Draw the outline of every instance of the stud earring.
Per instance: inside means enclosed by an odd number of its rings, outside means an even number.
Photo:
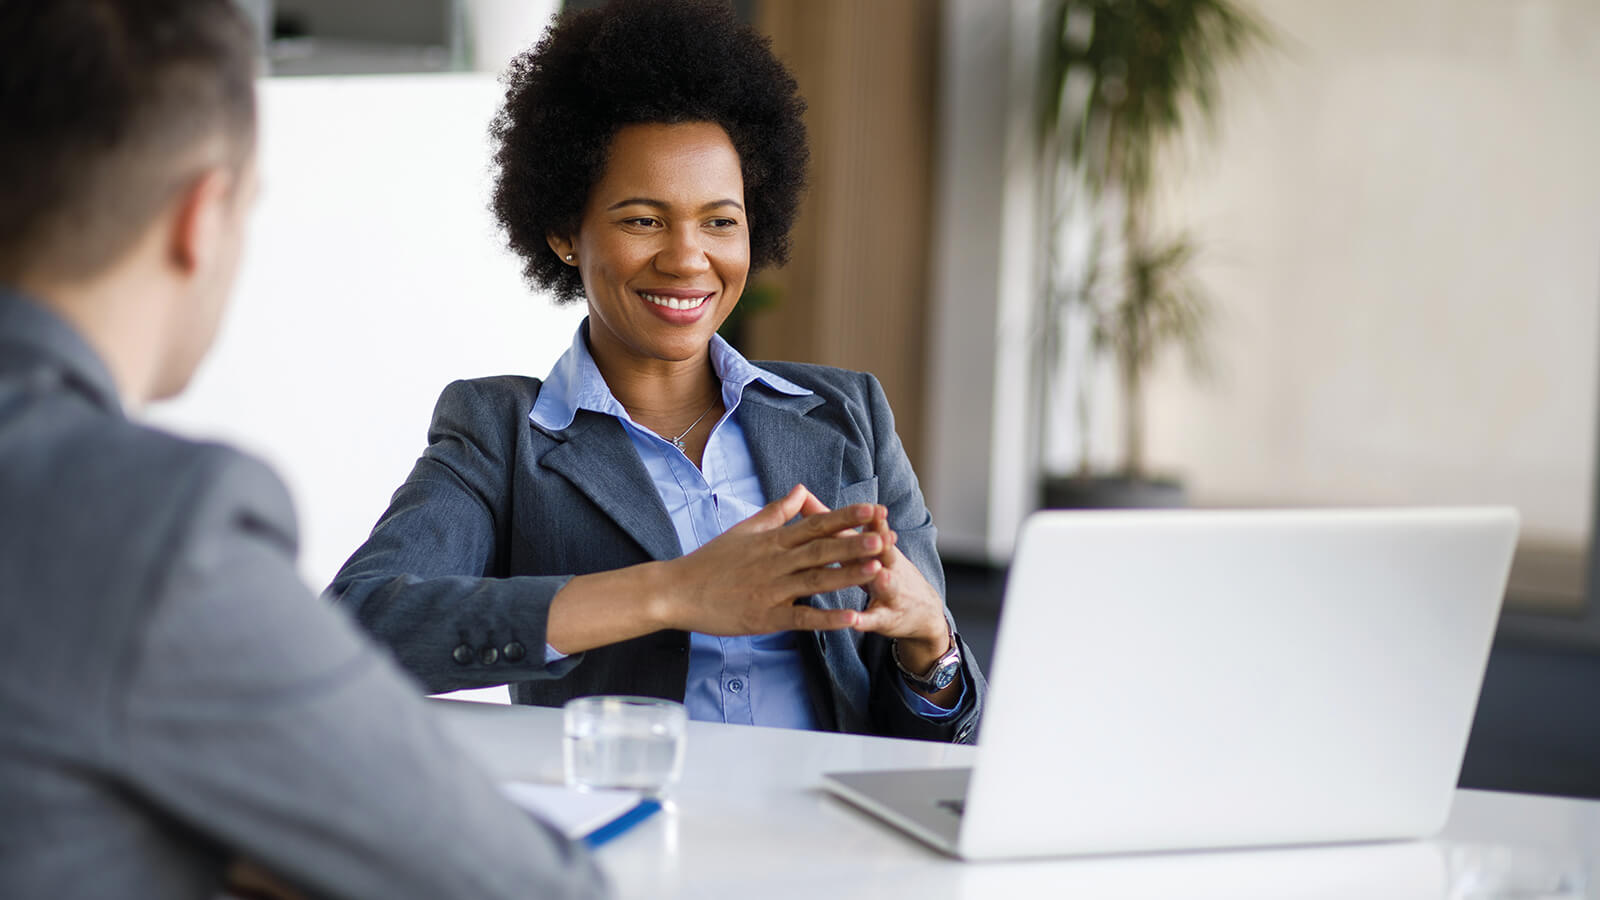
[[[564,258],[569,263],[574,260],[574,254],[566,254]]]

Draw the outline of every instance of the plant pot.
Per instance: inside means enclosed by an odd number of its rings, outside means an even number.
[[[1163,479],[1133,479],[1122,476],[1046,476],[1042,486],[1042,506],[1053,509],[1108,509],[1179,508],[1187,505],[1184,487],[1180,481]]]

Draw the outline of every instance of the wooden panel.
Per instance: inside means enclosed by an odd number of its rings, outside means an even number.
[[[758,21],[794,74],[809,105],[807,120],[813,155],[811,186],[795,230],[792,262],[784,269],[764,275],[778,286],[783,297],[777,307],[751,318],[744,349],[753,357],[808,361],[874,372],[882,382],[897,416],[897,429],[915,466],[920,460],[926,351],[938,5],[928,0],[766,0]]]

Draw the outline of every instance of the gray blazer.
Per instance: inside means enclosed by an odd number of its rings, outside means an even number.
[[[318,897],[594,897],[606,892],[589,858],[522,815],[435,725],[417,690],[344,619],[312,596],[296,577],[294,516],[283,485],[264,466],[225,447],[186,441],[126,420],[106,367],[79,335],[41,306],[0,289],[0,897],[211,897],[230,858],[248,856]]]
[[[528,377],[504,376],[452,383],[441,394],[429,432],[429,445],[367,541],[344,566],[327,592],[393,652],[432,692],[510,683],[516,703],[558,705],[573,697],[602,693],[684,699],[690,638],[684,631],[665,631],[587,651],[546,668],[542,662],[550,600],[570,577],[681,556],[678,536],[644,466],[617,419],[581,409],[568,429],[547,432],[528,419],[542,382]],[[856,502],[884,503],[903,552],[943,594],[943,571],[935,549],[936,533],[880,386],[870,374],[796,363],[761,363],[765,368],[816,393],[798,398],[769,390],[758,382],[747,388],[738,410],[763,489],[774,498],[803,483],[830,508]],[[832,730],[960,742],[974,742],[986,683],[966,647],[966,701],[955,716],[935,721],[915,713],[899,689],[889,641],[875,634],[810,632],[799,642],[809,676],[808,689],[819,724]],[[804,600],[823,608],[864,608],[866,593],[856,587]]]

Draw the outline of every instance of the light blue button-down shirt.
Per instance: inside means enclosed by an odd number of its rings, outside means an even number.
[[[635,423],[609,390],[586,345],[587,321],[578,328],[571,346],[547,376],[529,419],[551,432],[569,427],[579,408],[613,416],[622,423],[668,512],[685,554],[692,552],[760,509],[766,502],[737,412],[745,390],[758,381],[763,389],[800,397],[812,392],[750,363],[719,336],[712,337],[710,358],[721,383],[725,414],[714,424],[699,469],[668,440]],[[816,716],[806,689],[806,676],[794,631],[743,637],[720,637],[691,632],[685,703],[691,719],[807,729],[816,728]],[[901,682],[901,688],[914,709],[929,717],[943,717],[955,712],[930,702]],[[547,663],[564,655],[546,646]]]

